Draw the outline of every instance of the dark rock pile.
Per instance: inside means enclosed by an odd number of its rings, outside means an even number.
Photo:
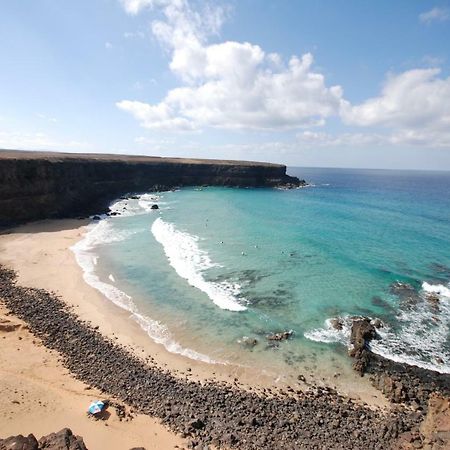
[[[359,374],[370,373],[372,384],[378,389],[392,402],[407,404],[417,411],[426,411],[431,393],[438,393],[446,397],[450,397],[450,375],[395,362],[373,353],[370,349],[370,341],[377,338],[377,328],[382,326],[381,321],[363,317],[355,319],[352,324],[350,341],[352,345],[349,355],[354,358],[353,367]]]
[[[176,378],[168,371],[147,364],[101,334],[88,324],[82,321],[55,295],[43,290],[22,287],[15,284],[15,273],[0,266],[0,297],[11,312],[28,323],[32,333],[41,339],[48,348],[58,351],[62,357],[63,363],[77,378],[130,405],[135,411],[157,417],[167,426],[188,440],[190,448],[205,449],[212,444],[219,448],[261,449],[349,449],[390,449],[398,435],[408,431],[417,426],[423,416],[422,410],[414,411],[400,407],[389,413],[372,410],[341,396],[330,388],[316,388],[306,392],[279,392],[266,397],[216,381],[203,383]]]
[[[371,375],[372,384],[380,390],[394,403],[402,403],[407,404],[416,410],[422,410],[426,412],[430,396],[435,392],[445,397],[450,398],[450,375],[436,372],[395,362],[374,354],[370,352],[370,362],[366,371]]]
[[[87,449],[82,438],[74,435],[70,429],[66,428],[56,433],[52,433],[46,436],[44,436],[38,441],[33,434],[29,434],[26,438],[22,435],[12,436],[5,439],[0,439],[0,450],[87,450]]]

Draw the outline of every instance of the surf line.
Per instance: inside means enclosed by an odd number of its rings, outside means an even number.
[[[169,262],[179,276],[184,279],[192,286],[204,292],[213,302],[217,306],[222,309],[232,311],[243,311],[248,308],[241,303],[246,300],[238,297],[241,291],[241,287],[238,283],[222,282],[213,282],[205,280],[203,273],[207,269],[220,266],[216,263],[212,262],[207,252],[199,248],[198,243],[199,237],[176,229],[174,225],[163,220],[159,217],[153,223],[151,229],[152,233],[157,241],[162,245]]]

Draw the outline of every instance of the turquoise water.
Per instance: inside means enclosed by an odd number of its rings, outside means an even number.
[[[108,218],[93,226],[89,234],[76,248],[79,263],[84,267],[86,279],[119,305],[129,310],[151,337],[171,351],[202,360],[256,366],[275,372],[320,367],[322,360],[350,364],[345,355],[352,315],[382,318],[381,339],[372,345],[374,351],[395,360],[450,373],[450,173],[343,170],[333,169],[290,169],[290,173],[307,179],[313,186],[295,190],[211,188],[192,188],[143,196],[138,200],[122,200],[111,208],[124,214]],[[289,340],[278,343],[267,340],[267,334],[291,330],[293,334]],[[343,330],[334,330],[330,318],[339,318]],[[149,209],[154,202],[161,207],[156,212]],[[257,345],[249,345],[250,339],[256,339]]]

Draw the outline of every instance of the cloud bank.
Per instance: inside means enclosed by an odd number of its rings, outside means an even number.
[[[206,6],[202,13],[193,11],[187,1],[122,0],[127,12],[135,14],[146,7],[162,6],[165,20],[153,21],[152,29],[155,36],[171,53],[170,69],[178,76],[184,85],[169,91],[163,100],[155,105],[138,101],[124,100],[117,103],[119,108],[132,114],[145,128],[160,129],[191,130],[206,127],[215,127],[227,129],[286,129],[324,124],[324,119],[338,112],[342,101],[342,89],[338,86],[327,86],[323,75],[312,70],[313,57],[309,52],[300,57],[292,56],[286,64],[278,54],[265,52],[260,46],[245,42],[228,41],[210,45],[206,43],[208,36],[218,33],[223,22],[225,14],[223,8]]]
[[[195,9],[188,0],[120,0],[126,12],[135,15],[147,9],[160,17],[151,22],[152,33],[170,56],[169,68],[180,79],[180,86],[168,91],[162,100],[153,104],[127,98],[116,103],[117,107],[133,116],[142,127],[153,130],[192,131],[210,128],[233,130],[307,130],[297,134],[298,142],[320,145],[377,145],[381,143],[443,147],[450,147],[450,78],[443,78],[438,68],[409,70],[402,73],[389,75],[379,95],[355,105],[346,100],[341,86],[328,86],[323,74],[313,68],[313,55],[309,53],[299,56],[291,56],[286,62],[279,53],[267,53],[258,45],[247,42],[227,41],[210,44],[209,39],[218,35],[227,15],[227,8],[206,4]],[[324,126],[329,117],[339,118],[343,125],[359,128],[364,131],[335,135],[314,131],[314,127]],[[423,23],[447,20],[448,10],[434,8],[419,17]]]

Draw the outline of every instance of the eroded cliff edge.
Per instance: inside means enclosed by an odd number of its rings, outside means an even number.
[[[188,159],[98,154],[81,154],[0,150],[0,227],[39,219],[85,216],[103,211],[112,200],[126,193],[147,191],[183,186],[205,185],[251,187],[302,186],[305,181],[286,175],[286,166],[277,164],[241,161]]]

